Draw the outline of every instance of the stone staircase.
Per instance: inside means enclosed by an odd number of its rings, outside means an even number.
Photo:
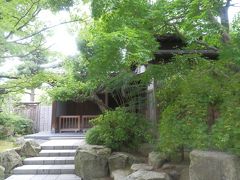
[[[41,145],[42,149],[38,157],[26,158],[23,162],[24,165],[16,168],[13,171],[13,175],[5,180],[81,180],[81,178],[75,175],[74,170],[75,172],[74,161],[74,156],[77,148],[79,144],[79,140],[51,140]]]

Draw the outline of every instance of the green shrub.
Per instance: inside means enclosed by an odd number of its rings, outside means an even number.
[[[96,126],[95,127],[90,129],[87,133],[86,137],[87,141],[89,144],[102,145],[104,143],[101,139],[100,135],[98,134],[101,134],[102,131],[101,128],[102,127]]]
[[[3,130],[0,134],[0,137],[3,138],[7,136],[16,134],[23,135],[28,134],[33,132],[33,125],[31,120],[13,114],[9,114],[1,113],[0,116],[0,126],[1,126]]]
[[[92,122],[94,126],[91,130],[89,130],[86,136],[86,139],[89,144],[93,144],[104,145],[114,150],[118,150],[122,147],[131,149],[135,149],[141,144],[139,143],[145,142],[150,139],[149,126],[147,122],[144,118],[139,115],[132,113],[127,112],[124,108],[118,108],[114,111],[106,111],[105,113],[94,120]]]
[[[174,153],[183,147],[193,149],[193,148],[209,150],[216,150],[232,152],[236,154],[240,154],[240,119],[239,121],[240,113],[240,75],[239,71],[233,71],[230,65],[220,61],[215,63],[207,63],[194,67],[185,74],[175,75],[169,78],[159,90],[158,94],[159,104],[161,111],[159,134],[160,132],[159,149],[162,151],[170,153]]]

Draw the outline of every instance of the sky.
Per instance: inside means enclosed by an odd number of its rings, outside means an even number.
[[[67,25],[61,25],[51,30],[52,36],[48,37],[47,42],[47,46],[50,45],[52,45],[51,46],[50,50],[59,52],[63,54],[63,55],[70,56],[74,55],[78,52],[76,42],[77,35],[70,31],[71,30],[67,27],[71,26],[69,24]],[[42,11],[39,16],[39,19],[43,21],[47,24],[51,25],[60,23],[69,20],[69,13],[65,11],[62,11],[56,14],[51,13],[51,11],[45,10],[46,11]]]
[[[71,24],[66,24],[68,25],[62,25],[55,28],[51,30],[51,36],[47,38],[47,46],[51,46],[50,51],[55,51],[62,54],[62,55],[69,56],[73,56],[77,54],[78,53],[77,44],[77,35],[75,31],[75,33],[70,30]],[[45,10],[40,13],[39,18],[41,20],[45,22],[46,24],[51,25],[56,24],[69,20],[69,13],[65,11],[61,11],[55,14],[47,10]],[[15,68],[11,65],[13,64],[18,65],[20,62],[17,60],[11,60],[11,63],[6,63],[1,66],[0,67],[0,73],[3,73],[7,71],[11,71]],[[232,21],[234,17],[234,15],[238,12],[240,12],[240,7],[231,7],[229,10],[229,17],[230,21]],[[81,6],[81,8],[78,12],[90,14],[89,10],[87,6]],[[232,3],[239,3],[240,0],[232,0]],[[14,63],[12,62],[15,61]]]

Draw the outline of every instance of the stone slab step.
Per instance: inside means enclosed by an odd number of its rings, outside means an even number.
[[[29,174],[74,174],[74,165],[25,165],[18,167],[13,170],[13,174],[15,175],[20,174],[24,175]]]
[[[40,157],[54,157],[69,156],[67,157],[71,156],[75,156],[75,154],[76,150],[42,150],[39,154]]]
[[[80,180],[82,179],[74,174],[62,174],[60,175],[13,175],[6,179],[7,180]]]
[[[53,146],[45,145],[47,146],[43,145],[40,147],[44,150],[76,150],[78,147],[78,145],[64,145],[66,146],[58,145],[57,146],[51,145]]]
[[[63,164],[61,165],[68,164],[74,164],[74,157],[31,157],[33,158],[28,158],[24,159],[23,163],[25,164],[23,165],[59,165]]]

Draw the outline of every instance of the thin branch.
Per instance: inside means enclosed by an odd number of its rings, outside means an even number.
[[[31,18],[22,25],[21,26],[17,28],[17,31],[21,30],[23,27],[27,26],[30,22],[31,21],[38,15],[41,10],[42,9],[37,8],[36,9]]]
[[[209,49],[216,51],[218,51],[218,48],[211,46],[205,42],[204,42],[200,40],[198,40],[194,41],[198,44],[202,45],[208,48]]]
[[[53,45],[51,45],[46,48],[41,48],[43,49],[39,48],[45,44],[46,43],[40,43],[36,48],[25,54],[21,55],[14,55],[4,56],[0,56],[0,59],[13,58],[15,57],[22,58],[26,57],[35,52],[39,50],[43,51],[48,49]]]
[[[79,21],[83,21],[83,19],[76,19],[74,20],[62,22],[58,24],[53,25],[48,27],[46,27],[40,30],[29,35],[19,39],[11,41],[8,41],[8,43],[14,43],[16,42],[25,40],[41,33],[42,32],[46,31],[53,28],[66,24],[75,22]]]
[[[19,79],[19,77],[10,76],[6,75],[0,75],[0,79]]]
[[[19,18],[18,19],[18,20],[14,26],[15,29],[21,21],[27,16],[36,4],[39,4],[40,0],[37,1],[32,3],[28,10],[25,12],[27,13],[25,13]],[[10,31],[9,34],[4,38],[7,39],[14,33],[14,32],[14,30]],[[20,25],[20,29],[19,30],[24,27],[25,25],[22,27]],[[32,21],[33,18],[34,17],[30,18]],[[29,21],[26,22],[29,23],[30,19]],[[35,13],[34,11],[33,15]],[[23,23],[25,24],[27,23]]]
[[[180,38],[184,41],[185,41],[185,37],[184,36],[177,27],[174,23],[166,22],[165,22],[167,25],[172,26],[174,30],[179,37]]]

